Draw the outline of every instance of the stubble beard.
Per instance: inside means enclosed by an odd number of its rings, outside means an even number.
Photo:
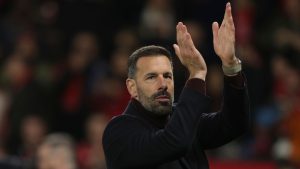
[[[171,113],[172,109],[173,99],[174,101],[173,96],[166,91],[160,91],[156,93],[155,93],[149,97],[145,95],[145,94],[141,89],[137,88],[137,90],[139,98],[140,103],[141,103],[146,110],[151,112],[155,114],[155,115],[162,116],[168,115]],[[169,102],[160,102],[155,99],[157,96],[158,95],[162,94],[163,93],[169,96],[170,100]]]

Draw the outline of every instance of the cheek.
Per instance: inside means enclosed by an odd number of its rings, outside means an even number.
[[[168,90],[173,96],[174,92],[174,82],[170,82],[170,84],[168,86]]]
[[[151,97],[156,91],[154,85],[151,85],[146,84],[142,85],[138,85],[137,87],[138,91],[138,93],[143,93],[143,95],[147,97]]]

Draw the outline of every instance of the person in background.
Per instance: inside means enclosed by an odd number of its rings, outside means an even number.
[[[98,142],[102,142],[102,137],[104,129],[107,124],[108,120],[107,115],[104,113],[100,113],[96,112],[98,113],[94,113],[89,116],[86,122],[86,134],[85,139],[78,143],[76,147],[76,151],[78,162],[80,169],[104,169],[106,168],[104,155],[103,149],[100,143]]]
[[[42,143],[38,149],[37,154],[37,159],[36,163],[37,165],[37,169],[77,169],[76,157],[74,149],[73,141],[71,137],[69,135],[61,133],[55,133],[47,136],[43,143]]]
[[[45,138],[47,134],[48,130],[48,125],[47,125],[45,120],[40,116],[36,114],[30,114],[23,118],[21,122],[20,132],[21,144],[18,148],[17,152],[23,162],[25,167],[28,168],[32,167],[33,165],[36,152],[39,146]]]

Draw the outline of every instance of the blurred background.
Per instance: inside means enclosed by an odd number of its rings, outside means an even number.
[[[129,54],[139,47],[152,44],[161,45],[172,51],[174,55],[175,79],[175,100],[177,99],[188,76],[187,72],[176,57],[171,45],[175,42],[175,26],[179,20],[187,25],[197,47],[205,58],[208,65],[207,92],[213,99],[211,111],[219,110],[222,97],[222,73],[220,61],[213,51],[211,25],[213,21],[222,22],[226,0],[134,0],[127,1],[107,0],[0,0],[0,169],[105,169],[105,164],[101,141],[104,128],[111,117],[122,113],[130,98],[125,86],[125,80],[127,76],[127,61]],[[242,137],[221,148],[207,152],[212,169],[258,168],[265,169],[293,169],[300,168],[300,74],[300,0],[237,0],[232,2],[234,19],[236,28],[236,42],[237,56],[243,61],[243,69],[247,77],[251,104],[252,130]]]

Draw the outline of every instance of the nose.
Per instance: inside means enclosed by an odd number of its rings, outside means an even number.
[[[162,76],[164,75],[159,75],[158,82],[159,90],[166,90],[168,88],[166,79]]]

